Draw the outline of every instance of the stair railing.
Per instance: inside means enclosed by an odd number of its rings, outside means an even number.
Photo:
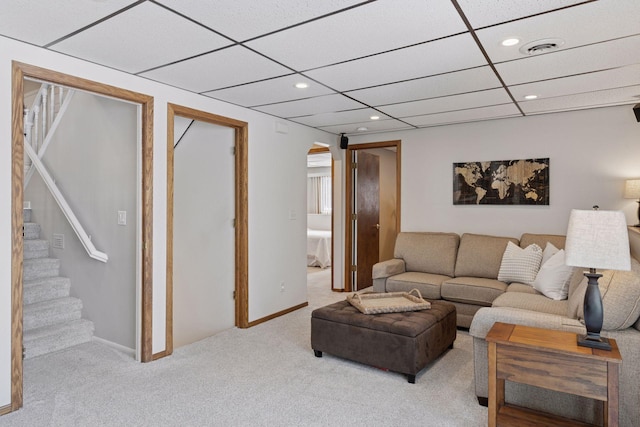
[[[53,178],[41,160],[72,98],[74,91],[63,87],[50,84],[43,83],[35,97],[32,107],[24,110],[24,123],[25,131],[24,150],[26,155],[25,160],[25,189],[36,169],[85,249],[90,257],[99,261],[107,263],[108,254],[97,250],[91,241],[91,237],[87,234],[56,184]],[[56,99],[56,88],[58,95]]]

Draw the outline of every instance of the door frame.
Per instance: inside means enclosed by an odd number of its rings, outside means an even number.
[[[128,90],[46,69],[12,60],[12,178],[11,201],[12,205],[11,236],[12,251],[11,260],[11,287],[12,291],[11,304],[11,401],[10,410],[14,411],[23,406],[23,367],[22,354],[23,332],[23,247],[24,156],[24,119],[23,115],[24,93],[24,77],[48,82],[129,102],[139,104],[141,109],[141,174],[141,236],[136,237],[141,240],[141,254],[140,275],[141,288],[139,314],[141,324],[140,339],[140,357],[142,362],[148,362],[153,359],[152,352],[152,226],[153,128],[153,97]]]
[[[332,271],[331,278],[331,290],[334,291],[342,292],[342,289],[336,289],[334,286],[334,273],[333,275],[334,263],[334,219],[335,211],[333,207],[335,203],[334,196],[335,198],[335,187],[334,162],[333,155],[329,147],[313,147],[308,151],[307,156],[315,154],[326,153],[331,153],[331,199],[332,203],[331,218],[331,237],[332,235],[331,244],[331,267]]]
[[[344,274],[345,292],[353,292],[353,285],[351,271],[353,247],[354,244],[352,236],[353,229],[352,210],[354,204],[352,187],[353,183],[352,172],[353,165],[352,156],[353,151],[369,149],[395,147],[396,149],[396,228],[399,233],[401,229],[401,139],[381,142],[356,144],[348,146],[345,155],[345,217],[345,252],[344,256],[345,262]]]
[[[164,353],[158,357],[172,354],[173,350],[173,228],[174,178],[174,117],[178,116],[234,129],[235,133],[235,260],[235,325],[240,328],[249,328],[248,313],[248,142],[248,123],[243,121],[221,116],[172,103],[167,103],[167,237],[166,246],[167,250],[166,267],[166,348]]]

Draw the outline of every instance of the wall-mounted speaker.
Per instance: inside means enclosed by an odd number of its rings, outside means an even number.
[[[340,148],[343,149],[347,149],[348,145],[348,137],[347,137],[343,134],[341,134],[340,139]],[[637,112],[636,114],[638,114]]]
[[[640,122],[640,104],[638,104],[634,106],[633,109],[637,122]]]

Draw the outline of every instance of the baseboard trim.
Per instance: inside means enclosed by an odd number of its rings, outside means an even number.
[[[94,335],[93,340],[100,343],[115,349],[128,355],[135,359],[136,354],[135,350],[119,344],[95,336]]]
[[[12,406],[13,405],[10,404],[0,407],[0,416],[5,415],[12,412]]]
[[[308,302],[303,303],[278,312],[257,320],[249,322],[247,326],[252,327],[265,322],[281,316],[292,312],[305,307],[308,306]]]

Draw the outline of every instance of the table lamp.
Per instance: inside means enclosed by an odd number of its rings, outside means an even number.
[[[584,320],[587,331],[586,336],[578,336],[578,342],[580,346],[610,350],[609,339],[600,336],[603,322],[603,308],[601,296],[597,280],[603,275],[596,273],[596,269],[630,270],[630,253],[629,240],[625,216],[622,211],[616,211],[598,210],[595,205],[593,210],[572,210],[569,220],[565,246],[566,265],[590,268],[588,272],[583,273],[588,279],[584,302]]]
[[[638,207],[638,211],[637,215],[638,219],[638,223],[633,227],[640,227],[640,179],[629,179],[625,181],[624,198],[631,199],[637,199]]]

